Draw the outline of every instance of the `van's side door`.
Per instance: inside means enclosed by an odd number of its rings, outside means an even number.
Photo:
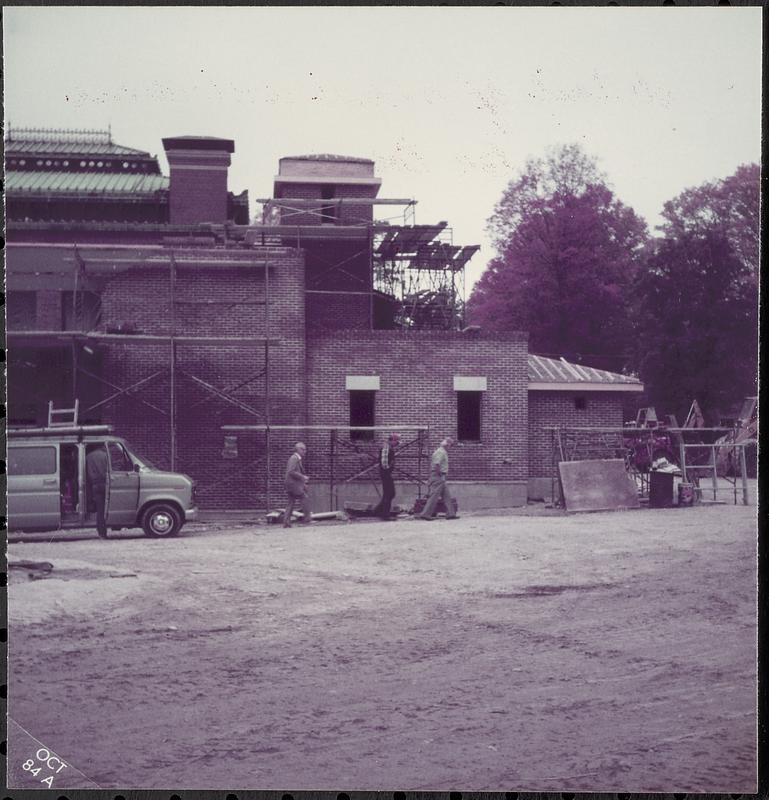
[[[58,444],[47,442],[26,444],[9,444],[7,472],[8,508],[9,526],[11,530],[32,528],[55,530],[60,527],[61,517]]]
[[[117,441],[106,441],[109,456],[110,468],[108,484],[107,513],[107,525],[135,525],[138,509],[139,487],[140,476],[134,469],[133,463],[122,444]]]

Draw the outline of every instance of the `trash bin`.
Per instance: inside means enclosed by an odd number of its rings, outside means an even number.
[[[649,488],[649,508],[667,508],[673,506],[674,490],[674,475],[668,472],[650,471]]]

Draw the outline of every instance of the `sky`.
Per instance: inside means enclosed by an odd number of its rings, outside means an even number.
[[[329,152],[371,158],[382,181],[381,197],[417,198],[416,223],[448,220],[456,244],[482,245],[466,272],[469,289],[494,253],[484,228],[497,200],[528,158],[543,156],[549,146],[576,142],[597,159],[616,195],[655,227],[664,203],[688,187],[731,175],[740,164],[760,160],[761,8],[474,8],[50,7],[4,8],[5,119],[12,127],[111,128],[115,142],[157,154],[167,173],[161,138],[178,135],[222,136],[236,140],[228,187],[237,193],[247,188],[252,199],[270,196],[280,156]],[[379,206],[378,219],[398,213],[392,206]]]

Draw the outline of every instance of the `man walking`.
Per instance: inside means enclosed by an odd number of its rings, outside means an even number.
[[[395,494],[395,488],[393,476],[395,461],[395,451],[399,442],[399,434],[391,433],[379,451],[378,458],[379,471],[382,485],[382,496],[380,502],[373,510],[375,514],[385,520],[391,520],[391,504]]]
[[[97,529],[99,538],[107,539],[106,511],[106,496],[108,472],[108,455],[105,445],[92,445],[87,449],[86,458],[86,478],[90,502],[95,506],[97,521]]]
[[[448,467],[448,455],[447,450],[454,442],[453,438],[447,437],[442,440],[439,446],[434,452],[431,459],[431,473],[428,488],[428,497],[422,512],[417,518],[422,519],[433,519],[438,502],[442,499],[446,509],[446,514],[448,519],[456,518],[454,511],[453,501],[447,485]]]
[[[303,514],[303,524],[309,524],[311,520],[311,513],[307,488],[309,478],[304,471],[303,460],[307,449],[305,443],[299,442],[294,446],[294,451],[288,461],[285,476],[285,484],[288,502],[284,515],[283,528],[290,528],[292,523],[292,515],[295,504],[299,504]]]

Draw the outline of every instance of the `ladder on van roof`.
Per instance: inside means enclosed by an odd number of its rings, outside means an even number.
[[[74,427],[78,425],[79,399],[75,399],[75,403],[74,408],[54,408],[53,401],[49,401],[48,408],[48,428],[55,428]]]

